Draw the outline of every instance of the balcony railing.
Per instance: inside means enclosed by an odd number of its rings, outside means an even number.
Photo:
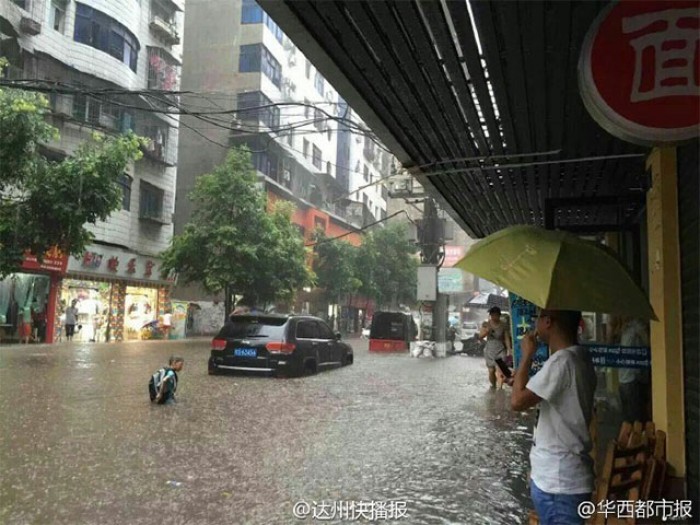
[[[157,15],[153,15],[150,22],[150,27],[154,34],[166,43],[171,46],[180,44],[180,36],[178,32],[176,24],[172,20],[167,20]]]
[[[180,66],[176,61],[166,50],[156,47],[148,47],[149,59],[148,88],[152,89],[166,91],[175,91],[179,89],[180,73]]]
[[[177,161],[177,152],[174,143],[175,141],[169,135],[169,128],[162,126],[145,125],[137,128],[136,133],[150,140],[141,148],[145,157],[155,161],[160,162],[170,167],[175,166]]]

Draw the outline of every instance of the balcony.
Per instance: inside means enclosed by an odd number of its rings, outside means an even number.
[[[171,20],[167,20],[157,15],[155,15],[151,18],[150,27],[153,33],[165,43],[170,46],[179,45],[181,40],[175,23]]]
[[[155,47],[148,47],[149,62],[148,83],[148,89],[164,91],[177,91],[179,88],[180,74],[180,65],[176,58],[163,48]]]
[[[137,126],[136,133],[150,140],[141,148],[145,157],[153,161],[161,163],[169,167],[175,166],[177,162],[177,152],[174,146],[174,140],[169,136],[170,128],[166,125],[146,123]]]
[[[165,215],[162,211],[152,210],[139,210],[139,220],[159,225],[168,225],[172,222],[170,218]]]

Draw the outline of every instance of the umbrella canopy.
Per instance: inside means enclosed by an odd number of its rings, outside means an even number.
[[[567,232],[546,230],[531,226],[513,226],[500,231],[487,237],[473,246],[464,258],[459,261],[455,266],[506,288],[542,308],[566,310],[576,310],[616,314],[648,319],[657,319],[645,293],[636,283],[626,268],[612,251],[602,245],[582,239]]]
[[[489,308],[496,306],[504,310],[509,310],[509,303],[508,298],[495,294],[481,293],[471,299],[467,302],[468,307],[483,308]]]

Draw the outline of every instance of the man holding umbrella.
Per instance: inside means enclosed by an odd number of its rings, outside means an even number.
[[[596,378],[595,370],[588,351],[583,347],[577,346],[577,333],[581,317],[581,312],[562,310],[541,310],[536,325],[536,333],[550,348],[551,356],[536,375],[528,379],[530,368],[537,348],[536,335],[529,333],[521,341],[522,357],[512,382],[513,389],[511,403],[514,410],[523,411],[539,404],[539,411],[530,458],[531,465],[530,484],[531,495],[541,524],[573,524],[584,523],[577,510],[581,503],[590,500],[594,485],[593,461],[590,455],[592,444],[589,428],[592,416]]]
[[[570,233],[521,225],[507,228],[489,236],[470,248],[469,252],[455,266],[499,285],[540,307],[535,333],[526,334],[521,341],[521,360],[512,382],[513,389],[511,402],[513,409],[520,411],[539,405],[539,414],[530,456],[531,466],[531,493],[541,524],[583,524],[578,512],[579,503],[590,499],[593,487],[593,464],[589,455],[592,445],[589,431],[596,383],[594,367],[587,350],[577,345],[577,335],[582,311],[627,315],[644,319],[657,319],[645,293],[613,251],[600,244],[582,239]],[[533,377],[529,377],[537,345],[536,336],[549,345],[550,357]]]

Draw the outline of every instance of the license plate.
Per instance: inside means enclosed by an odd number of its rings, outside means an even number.
[[[241,357],[257,357],[257,351],[256,349],[246,348],[238,348],[234,349],[234,356]]]

